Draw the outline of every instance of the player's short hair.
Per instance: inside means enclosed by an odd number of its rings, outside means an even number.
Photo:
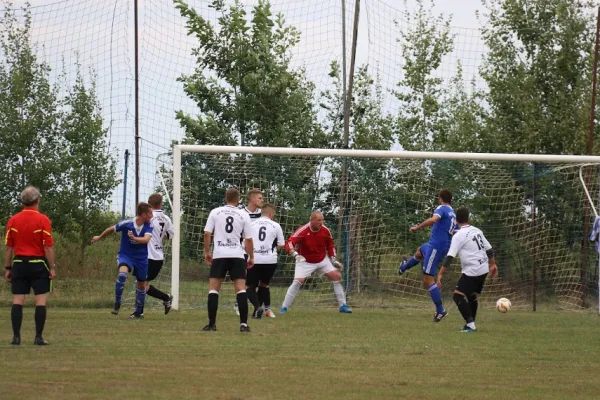
[[[464,207],[459,207],[456,211],[456,221],[459,223],[468,223],[469,221],[470,212],[469,212],[468,208]]]
[[[233,187],[231,188],[227,189],[225,198],[227,203],[238,203],[240,198],[240,194],[238,189]]]
[[[247,199],[250,200],[251,200],[253,196],[262,194],[262,192],[260,189],[256,188],[249,190],[247,194]]]
[[[25,206],[32,206],[38,203],[39,200],[41,196],[40,192],[38,188],[31,186],[27,186],[21,193],[20,197],[21,203]]]
[[[443,189],[439,191],[438,196],[443,202],[447,203],[451,203],[452,201],[452,194],[449,190],[445,189]]]
[[[265,203],[261,209],[261,212],[264,213],[275,212],[276,207],[273,204],[269,203]]]
[[[136,208],[136,216],[140,216],[143,214],[150,212],[152,209],[152,208],[149,203],[143,202],[139,202]]]
[[[148,199],[148,203],[153,207],[151,208],[157,209],[161,207],[163,200],[163,196],[159,193],[154,193],[150,195]]]

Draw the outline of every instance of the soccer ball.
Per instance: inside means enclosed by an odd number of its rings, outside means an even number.
[[[512,305],[510,301],[506,298],[500,298],[496,303],[496,307],[499,312],[504,313],[508,312],[510,310]]]

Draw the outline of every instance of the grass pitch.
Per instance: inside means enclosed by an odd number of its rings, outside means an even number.
[[[295,309],[275,319],[251,320],[252,334],[239,333],[237,317],[229,307],[220,309],[217,332],[200,332],[206,321],[206,311],[180,311],[164,316],[159,309],[149,309],[143,321],[127,320],[128,310],[115,317],[108,310],[50,309],[45,335],[51,346],[33,347],[33,306],[27,306],[24,311],[21,347],[8,345],[12,335],[9,308],[0,310],[0,399],[109,399],[381,399],[457,399],[472,398],[495,399],[540,398],[546,399],[598,398],[600,366],[599,317],[588,313],[549,313],[511,312],[505,315],[483,309],[478,317],[478,334],[458,333],[463,321],[455,308],[442,323],[433,324],[431,311],[382,310],[356,309],[353,315],[341,315],[335,310]]]

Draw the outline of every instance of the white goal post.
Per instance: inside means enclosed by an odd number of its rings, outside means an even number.
[[[344,157],[352,159],[366,159],[415,160],[424,162],[428,160],[473,161],[485,163],[492,162],[509,162],[559,164],[571,167],[575,166],[579,169],[578,176],[593,213],[597,216],[596,208],[584,180],[582,171],[585,166],[600,166],[600,156],[552,155],[519,154],[475,153],[423,152],[405,151],[351,150],[339,150],[295,148],[253,147],[231,146],[175,145],[173,149],[172,183],[173,191],[173,220],[175,233],[172,244],[172,266],[171,293],[173,297],[173,309],[180,309],[180,270],[182,235],[182,154],[187,153],[218,154],[265,155],[299,157],[314,157],[343,159]],[[598,306],[600,311],[600,298]],[[204,261],[198,260],[199,264]],[[598,285],[600,290],[600,279]]]

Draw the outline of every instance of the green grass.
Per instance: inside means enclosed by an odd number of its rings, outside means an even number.
[[[250,321],[253,333],[239,334],[236,316],[230,308],[221,307],[217,332],[207,333],[199,331],[206,322],[205,311],[181,311],[164,316],[158,309],[149,310],[144,321],[126,320],[127,310],[115,318],[105,310],[50,309],[45,337],[52,345],[42,348],[33,346],[33,307],[26,307],[22,333],[24,342],[20,347],[8,345],[11,335],[9,309],[3,308],[0,314],[0,399],[99,399],[103,398],[156,399],[454,399],[474,398],[497,399],[536,398],[550,399],[597,398],[600,388],[600,346],[598,342],[598,317],[588,313],[554,313],[510,312],[506,316],[485,308],[478,319],[479,334],[458,333],[461,320],[455,308],[446,320],[438,324],[431,323],[432,311],[421,311],[356,309],[353,315],[341,315],[333,309],[291,309],[290,313],[273,320]]]

